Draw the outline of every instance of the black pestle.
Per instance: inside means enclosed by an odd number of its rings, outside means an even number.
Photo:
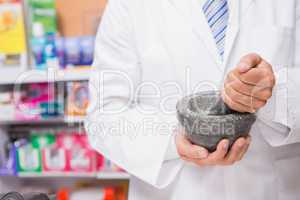
[[[185,129],[187,138],[194,144],[202,146],[206,148],[211,152],[215,150],[219,142],[223,139],[228,139],[231,146],[239,137],[247,137],[253,124],[256,120],[256,115],[252,113],[240,113],[232,110],[225,104],[220,96],[220,93],[215,91],[208,91],[194,94],[183,98],[177,104],[177,117],[181,125]]]

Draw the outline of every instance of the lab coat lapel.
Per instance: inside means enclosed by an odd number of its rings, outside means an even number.
[[[207,66],[206,63],[210,63],[210,69],[207,73],[216,75],[212,80],[219,80],[223,72],[218,67],[214,60],[210,55],[209,51],[205,51],[205,47],[199,39],[195,35],[191,19],[191,16],[189,16],[191,4],[186,3],[190,1],[182,0],[180,9],[176,7],[170,2],[172,0],[156,0],[152,1],[146,1],[145,5],[151,13],[151,20],[155,21],[156,29],[159,35],[159,39],[169,57],[168,64],[166,60],[166,66],[170,65],[171,67],[170,72],[178,82],[179,84],[182,81],[189,79],[187,76],[190,72],[191,69],[197,66],[201,67],[202,65]],[[198,50],[203,52],[197,55]],[[188,21],[186,16],[190,17]],[[186,82],[182,82],[185,86]],[[206,54],[203,54],[204,50]],[[204,59],[198,59],[202,57]]]
[[[255,0],[242,0],[244,1],[236,0],[228,0],[229,7],[230,11],[230,15],[227,32],[226,34],[225,51],[223,63],[217,49],[216,43],[212,35],[211,30],[207,22],[206,17],[203,12],[200,4],[198,0],[193,0],[189,1],[183,0],[168,0],[178,11],[182,16],[185,20],[187,24],[191,26],[194,34],[195,34],[200,38],[207,48],[210,53],[216,64],[220,69],[220,70],[225,72],[225,68],[227,64],[229,58],[238,34],[242,17],[246,14],[250,6]]]
[[[226,35],[225,49],[223,67],[225,68],[230,58],[231,52],[233,48],[240,29],[240,26],[243,21],[242,20],[244,15],[246,15],[248,10],[250,6],[254,1],[255,0],[242,0],[244,1],[236,0],[228,0],[229,5],[230,13],[229,21],[227,30]]]
[[[191,26],[193,32],[198,38],[202,40],[209,52],[212,58],[215,62],[217,66],[221,67],[222,61],[221,63],[221,58],[219,55],[218,50],[211,32],[211,30],[207,22],[207,20],[202,10],[200,3],[198,3],[198,0],[193,0],[189,1],[183,0],[168,0],[178,11],[182,16],[184,18],[185,22]]]

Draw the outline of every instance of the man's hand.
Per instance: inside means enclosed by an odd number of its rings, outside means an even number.
[[[181,133],[177,134],[175,139],[176,141],[177,152],[183,160],[193,163],[200,167],[205,166],[210,166],[221,165],[223,166],[232,165],[236,162],[241,160],[244,156],[248,149],[251,141],[250,137],[246,138],[239,138],[229,150],[229,140],[223,140],[219,143],[216,152],[210,153],[204,148],[197,145],[193,145],[186,137],[182,130]]]
[[[275,84],[275,76],[271,65],[264,60],[257,54],[250,54],[243,57],[240,61],[237,67],[229,73],[225,81],[224,85],[224,89],[222,92],[222,97],[225,103],[232,109],[236,111],[243,112],[248,112],[253,113],[255,112],[266,104],[268,99],[272,96],[272,91]]]

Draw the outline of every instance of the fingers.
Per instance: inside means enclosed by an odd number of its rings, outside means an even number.
[[[240,73],[245,73],[249,71],[251,69],[257,66],[262,60],[262,59],[258,54],[252,53],[247,55],[243,57],[242,57],[238,65],[238,67],[237,67]]]
[[[273,87],[275,83],[275,77],[272,71],[268,69],[262,68],[255,68],[245,73],[240,75],[239,79],[243,82],[247,84],[256,86],[265,87]]]
[[[235,70],[231,71],[228,75],[226,81],[225,79],[224,88],[222,95],[223,99],[230,108],[239,112],[247,112],[254,113],[259,109],[266,105],[267,101],[272,95],[272,91],[275,83],[275,79],[272,70],[269,70],[263,67],[258,68],[254,68],[247,72],[248,73],[240,74]]]
[[[251,137],[248,137],[246,140],[246,145],[245,146],[238,157],[238,161],[241,161],[244,156],[248,150],[249,147],[251,142]]]
[[[256,111],[256,110],[248,106],[246,106],[236,101],[232,100],[232,98],[231,97],[227,95],[225,91],[223,91],[222,94],[222,98],[223,100],[226,104],[227,105],[233,110],[243,113],[247,112],[250,113],[255,113]]]
[[[230,84],[226,84],[228,85],[225,85],[224,91],[226,94],[226,95],[230,97],[232,101],[236,101],[236,102],[241,104],[244,106],[249,107],[249,109],[253,110],[257,110],[262,107],[266,104],[266,102],[265,100],[261,100],[251,96],[245,95],[239,92],[232,88]]]
[[[244,138],[239,138],[233,145],[230,151],[225,159],[223,163],[225,165],[231,165],[238,161],[240,161],[244,154],[245,154],[247,148],[247,140]]]
[[[240,76],[241,81],[251,85],[260,85],[264,87],[273,87],[275,84],[275,78],[273,70],[271,64],[270,64],[261,58],[258,54],[252,53],[242,57],[236,69],[237,74],[235,75]]]
[[[229,145],[229,141],[226,139],[222,140],[218,145],[216,151],[208,155],[207,158],[201,159],[196,158],[192,158],[188,156],[182,155],[181,158],[187,162],[191,162],[195,164],[200,167],[206,166],[210,166],[219,165],[226,166],[234,164],[234,163],[239,161],[243,158],[247,151],[249,147],[251,141],[250,137],[246,138],[240,138],[234,143],[229,152],[228,153]]]
[[[195,159],[203,159],[207,157],[209,153],[208,152],[205,148],[195,145],[194,145],[189,141],[186,138],[184,134],[179,134],[177,135],[176,136],[176,141],[177,151],[181,158],[186,160]]]
[[[206,160],[208,165],[209,164],[221,163],[224,159],[228,151],[229,147],[229,141],[227,139],[223,139],[225,140],[220,141],[215,152],[211,153]]]
[[[229,141],[227,139],[223,139],[225,140],[220,141],[217,147],[216,151],[210,154],[209,155],[206,159],[204,159],[196,161],[196,164],[199,166],[206,166],[219,165],[223,163],[224,159],[225,158],[229,148]]]
[[[236,76],[232,73],[229,73],[224,85],[228,85],[238,92],[245,95],[254,97],[260,100],[265,101],[269,99],[272,95],[272,89],[268,87],[253,86],[253,85],[246,84],[243,82]]]

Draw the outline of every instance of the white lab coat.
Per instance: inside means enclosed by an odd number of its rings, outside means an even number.
[[[129,200],[135,200],[262,200],[300,200],[300,116],[299,71],[296,66],[300,67],[300,0],[229,0],[230,16],[227,34],[224,61],[220,59],[216,46],[198,0],[109,0],[98,34],[96,42],[95,66],[97,70],[92,76],[90,82],[90,89],[92,93],[92,102],[89,109],[89,114],[85,125],[92,146],[131,174]],[[178,158],[174,144],[173,128],[177,124],[175,106],[178,99],[185,95],[198,91],[216,89],[221,86],[226,73],[235,67],[241,57],[255,51],[272,64],[278,78],[272,99],[258,114],[259,118],[251,130],[252,144],[244,159],[235,165],[227,167],[216,166],[199,168]],[[111,110],[120,112],[109,113]]]

